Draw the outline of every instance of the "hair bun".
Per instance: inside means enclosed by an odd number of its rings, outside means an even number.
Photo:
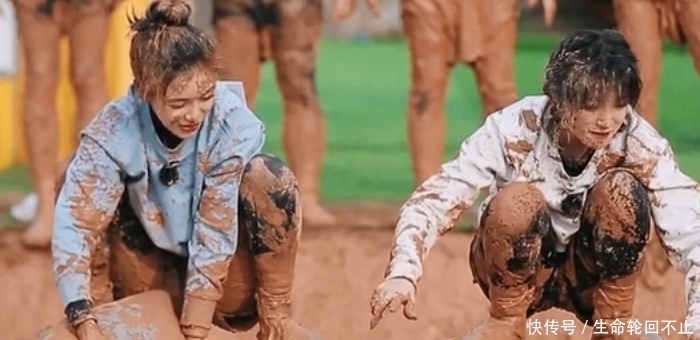
[[[150,23],[154,26],[186,26],[189,22],[190,15],[193,13],[189,3],[182,0],[155,0],[150,5],[143,20]]]

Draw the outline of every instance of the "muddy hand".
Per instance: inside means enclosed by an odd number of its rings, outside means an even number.
[[[104,334],[97,323],[93,320],[89,320],[84,322],[77,326],[76,333],[79,340],[108,340],[110,339],[106,336]]]
[[[355,11],[357,6],[357,0],[335,0],[332,17],[336,21],[342,21],[346,19],[352,15]],[[383,0],[365,0],[365,2],[375,17],[379,17],[381,15],[380,6],[380,2]]]
[[[547,27],[551,27],[555,18],[557,9],[557,0],[528,0],[527,2],[529,7],[534,7],[538,5],[541,1],[544,11],[544,22]]]
[[[394,278],[392,279],[387,279],[378,286],[373,295],[370,303],[371,305],[372,318],[370,324],[370,329],[374,329],[377,325],[387,310],[392,313],[397,311],[399,308],[403,308],[403,312],[405,317],[410,320],[418,320],[414,310],[415,306],[415,286],[409,280],[402,278]]]

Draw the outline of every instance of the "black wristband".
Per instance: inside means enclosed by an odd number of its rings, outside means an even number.
[[[64,310],[64,314],[66,315],[68,323],[72,325],[76,322],[84,319],[90,315],[92,304],[89,300],[81,299],[68,303]]]

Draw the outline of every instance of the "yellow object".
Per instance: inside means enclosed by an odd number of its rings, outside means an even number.
[[[110,36],[105,54],[105,62],[109,92],[112,99],[121,96],[126,90],[132,79],[129,63],[128,54],[130,40],[127,15],[132,13],[143,13],[151,0],[125,0],[113,13]],[[20,74],[14,78],[0,78],[0,171],[15,164],[27,162],[24,145],[24,139],[22,133],[21,108],[22,89],[24,85],[24,73],[20,64]],[[68,42],[66,38],[61,43],[61,65],[59,85],[57,96],[57,106],[60,136],[59,141],[59,159],[68,156],[75,146],[75,138],[73,132],[76,102],[69,75],[69,55]]]
[[[15,94],[14,93],[13,79],[9,78],[0,78],[0,169],[5,169],[13,164],[16,146],[15,144],[16,136],[14,132],[14,125],[15,127],[13,111]]]

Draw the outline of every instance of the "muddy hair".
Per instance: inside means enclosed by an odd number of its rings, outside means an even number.
[[[130,50],[130,63],[134,78],[134,84],[137,92],[142,98],[151,99],[158,93],[163,94],[172,80],[183,73],[197,67],[203,67],[215,72],[216,68],[216,60],[213,41],[199,28],[190,23],[192,9],[189,4],[181,0],[156,0],[151,3],[143,16],[139,17],[133,13],[128,17],[132,35]]]
[[[619,107],[630,106],[636,109],[642,86],[642,82],[639,75],[637,58],[624,38],[618,31],[610,29],[597,30],[587,29],[572,33],[561,41],[551,55],[545,73],[543,92],[549,98],[543,117],[543,125],[549,135],[553,137],[563,128],[569,128],[573,120],[573,115],[582,110],[593,110],[601,108],[611,100]]]

